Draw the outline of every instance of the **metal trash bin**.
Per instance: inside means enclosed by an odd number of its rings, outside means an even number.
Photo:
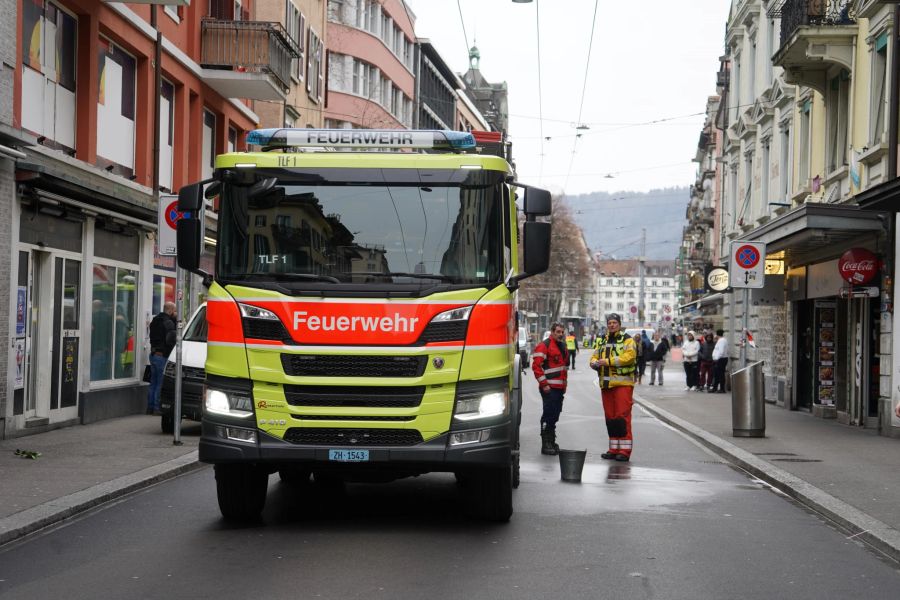
[[[732,413],[733,437],[765,437],[765,395],[763,367],[764,361],[757,361],[733,372],[731,378],[732,390]]]

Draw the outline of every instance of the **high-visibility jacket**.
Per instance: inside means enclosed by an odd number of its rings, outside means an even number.
[[[599,375],[601,388],[606,388],[622,386],[633,386],[635,379],[635,367],[637,355],[635,344],[635,340],[620,331],[616,336],[611,338],[608,334],[597,339],[591,361],[602,359],[609,360],[609,366],[601,366],[597,369]]]
[[[574,350],[576,350],[576,339],[574,335],[570,335],[566,337],[566,347],[570,352]]]
[[[548,339],[539,343],[534,349],[532,368],[534,374],[540,387],[547,385],[552,388],[565,391],[567,382],[567,372],[569,360],[568,348],[562,347],[554,340]]]

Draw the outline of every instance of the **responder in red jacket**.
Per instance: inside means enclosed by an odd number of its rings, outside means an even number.
[[[551,327],[550,338],[539,343],[534,349],[532,369],[538,383],[543,403],[543,412],[540,420],[542,444],[541,453],[548,455],[557,455],[559,447],[556,443],[556,424],[561,413],[564,395],[566,390],[569,356],[565,341],[565,329],[561,323],[554,323]]]

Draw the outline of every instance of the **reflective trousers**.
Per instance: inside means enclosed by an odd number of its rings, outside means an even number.
[[[601,390],[602,400],[609,439],[609,453],[631,456],[633,442],[631,420],[632,422],[633,386],[619,386]]]

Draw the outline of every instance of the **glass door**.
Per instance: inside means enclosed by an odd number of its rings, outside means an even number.
[[[81,261],[56,256],[54,260],[53,321],[54,334],[52,352],[52,365],[50,405],[51,409],[72,407],[77,405],[78,383],[78,361],[80,341],[79,309],[81,280]]]

